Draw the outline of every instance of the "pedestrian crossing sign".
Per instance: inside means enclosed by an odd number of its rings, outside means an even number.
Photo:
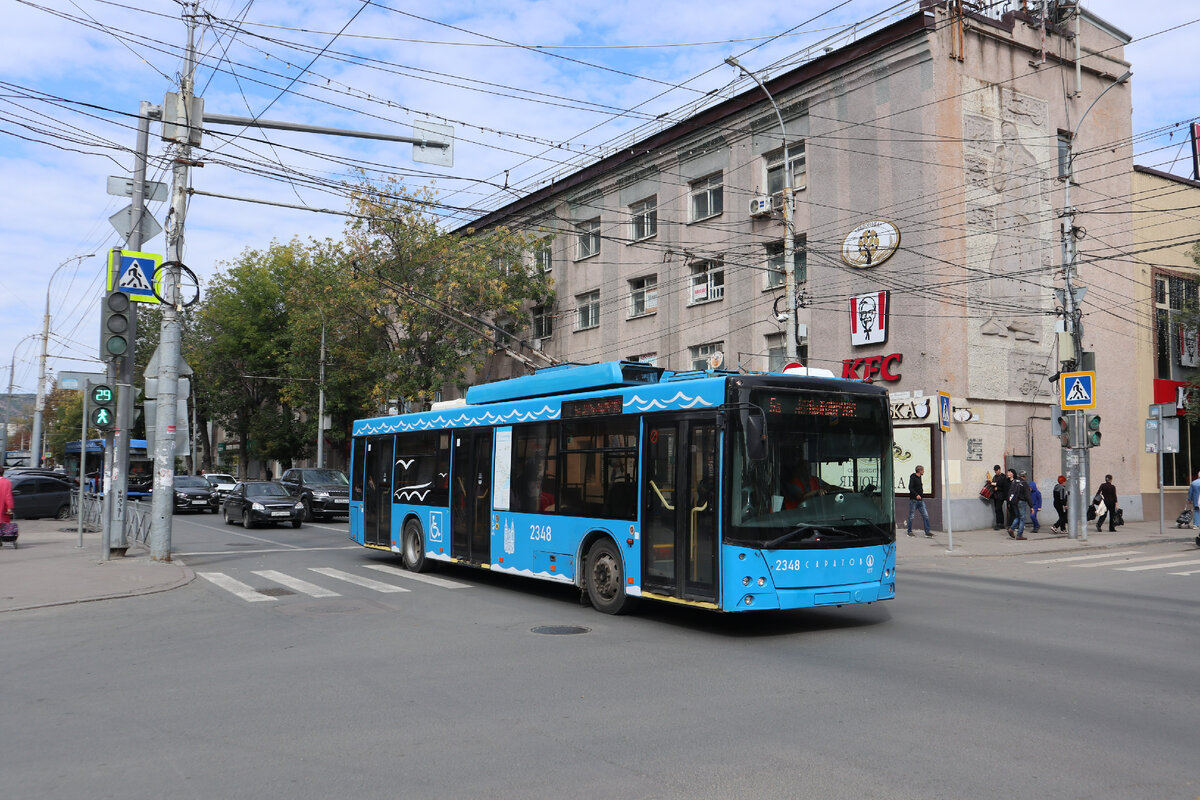
[[[1095,388],[1095,371],[1061,373],[1059,381],[1060,405],[1062,410],[1091,409],[1096,407]]]
[[[110,255],[107,283],[108,291],[118,291],[128,295],[132,302],[160,303],[150,283],[154,280],[161,286],[161,276],[155,274],[162,261],[161,255],[130,251],[112,250]]]

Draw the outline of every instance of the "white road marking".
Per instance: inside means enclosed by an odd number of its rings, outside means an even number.
[[[1031,561],[1025,562],[1031,564],[1045,564],[1069,562],[1097,559],[1109,559],[1120,556],[1133,555],[1142,551],[1123,551],[1119,552],[1080,556],[1063,557]]]
[[[1120,571],[1139,571],[1155,569],[1159,569],[1188,566],[1200,565],[1200,559],[1193,559],[1191,560],[1179,561],[1168,563],[1119,568]]]
[[[223,573],[215,572],[198,572],[197,575],[230,592],[236,596],[249,602],[274,602],[276,598],[261,594],[248,585],[241,582]]]
[[[319,586],[274,570],[264,570],[262,571],[253,571],[254,574],[283,585],[296,591],[315,597],[340,597],[339,593],[323,588]]]
[[[1127,558],[1087,564],[1072,564],[1068,566],[1079,568],[1082,567],[1101,567],[1125,565],[1142,562],[1162,560],[1177,557],[1177,554],[1160,555],[1152,556],[1144,556],[1137,558]]]
[[[233,553],[240,554],[257,554],[286,552],[290,553],[299,552],[337,550],[361,550],[361,546],[352,545],[348,546],[310,547],[298,548],[290,545],[288,549],[273,548],[269,549],[263,549],[208,551],[180,552],[173,551],[172,556],[226,556]]]
[[[413,572],[391,565],[366,565],[366,568],[429,584],[449,589],[466,588],[471,588],[471,585]]]
[[[1188,576],[1195,574],[1200,574],[1200,570],[1192,570],[1190,571],[1178,572],[1174,572],[1170,573],[1171,575]]]
[[[377,591],[386,593],[409,592],[410,590],[405,588],[367,578],[360,577],[334,568],[309,568],[311,571]]]

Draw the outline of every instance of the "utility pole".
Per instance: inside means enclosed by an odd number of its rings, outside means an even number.
[[[325,371],[326,349],[326,329],[323,311],[322,313],[321,339],[320,346],[319,382],[319,398],[317,426],[317,440],[316,463],[317,468],[324,468],[324,424],[325,402]]]
[[[1070,337],[1072,351],[1065,359],[1060,347],[1059,359],[1061,371],[1069,371],[1083,367],[1082,316],[1079,302],[1083,296],[1083,287],[1075,287],[1077,257],[1075,216],[1076,211],[1071,204],[1070,191],[1074,178],[1073,164],[1075,141],[1083,122],[1099,100],[1111,89],[1129,80],[1131,72],[1127,71],[1103,90],[1092,102],[1080,117],[1073,132],[1067,142],[1067,159],[1064,189],[1064,208],[1062,214],[1062,253],[1064,286],[1063,302],[1065,328]],[[1087,496],[1090,479],[1090,456],[1085,425],[1085,412],[1080,409],[1073,409],[1063,413],[1069,416],[1069,446],[1066,455],[1066,471],[1068,490],[1068,528],[1070,538],[1087,540],[1086,509],[1088,505]]]
[[[783,252],[788,321],[786,328],[786,347],[788,362],[799,363],[798,338],[798,308],[795,273],[795,239],[793,219],[794,204],[792,166],[788,147],[786,127],[780,109],[771,93],[760,79],[741,65],[735,57],[731,56],[725,59],[726,63],[738,69],[753,80],[766,95],[777,117],[782,137],[784,188],[783,186],[785,232]]]
[[[188,182],[192,143],[199,137],[201,120],[193,118],[195,54],[196,1],[190,0],[183,13],[188,25],[188,38],[177,108],[163,108],[164,132],[168,118],[175,123],[173,128],[179,135],[173,170],[171,204],[167,228],[167,259],[163,264],[163,310],[160,335],[157,401],[160,411],[155,433],[154,476],[150,539],[150,558],[155,561],[171,561],[171,527],[174,498],[174,478],[177,394],[180,352],[180,282],[183,253]]]

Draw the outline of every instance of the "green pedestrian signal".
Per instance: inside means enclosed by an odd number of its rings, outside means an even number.
[[[1085,441],[1087,447],[1096,447],[1100,445],[1102,436],[1100,431],[1101,417],[1097,414],[1087,414],[1085,420]]]
[[[105,384],[100,384],[91,387],[89,395],[94,407],[88,416],[92,426],[106,432],[113,429],[115,422],[115,406],[116,394],[112,387]]]

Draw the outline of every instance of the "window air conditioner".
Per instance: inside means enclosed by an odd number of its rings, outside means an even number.
[[[772,212],[772,199],[768,196],[757,197],[751,198],[749,202],[749,213],[751,217],[769,216]]]
[[[784,210],[785,202],[785,197],[783,191],[770,196],[772,210],[781,212]]]

